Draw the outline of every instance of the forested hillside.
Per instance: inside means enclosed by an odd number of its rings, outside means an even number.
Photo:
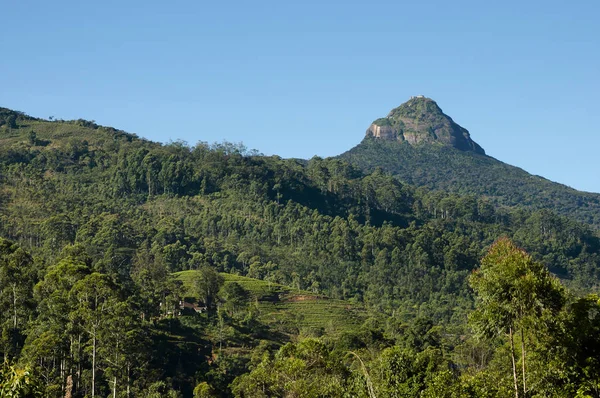
[[[531,346],[530,391],[522,384],[523,396],[569,396],[578,390],[593,395],[599,379],[583,347],[597,347],[595,337],[568,333],[583,318],[590,332],[600,327],[592,316],[598,304],[593,298],[577,298],[597,290],[600,279],[600,239],[590,227],[551,212],[496,205],[498,199],[432,191],[407,184],[379,169],[369,175],[342,159],[312,159],[307,162],[262,156],[239,145],[174,142],[163,146],[89,121],[46,121],[0,108],[0,238],[0,297],[3,352],[6,364],[2,374],[2,387],[19,380],[39,396],[170,396],[366,396],[504,396],[513,393],[506,336],[489,330],[504,330],[506,319],[512,319],[509,329],[522,331],[519,351],[525,364],[525,346]],[[471,315],[473,328],[467,326],[469,315],[492,295],[484,283],[472,279],[478,302],[468,280],[494,241],[506,236],[532,255],[527,256],[509,244],[498,244],[522,266],[513,272],[548,282],[557,292],[550,305],[523,303],[532,313],[499,317],[497,326]],[[315,322],[318,317],[294,308],[293,302],[319,299],[332,322]],[[564,347],[564,351],[547,374],[540,366],[551,347]],[[364,144],[376,149],[393,144],[367,139]],[[340,327],[335,320],[344,314],[353,320]],[[563,284],[556,284],[546,269],[559,277]],[[455,386],[442,395],[443,385]],[[557,372],[568,363],[569,371]]]
[[[462,195],[474,195],[487,198],[496,205],[508,207],[523,207],[533,209],[546,209],[590,225],[596,229],[600,228],[600,194],[582,192],[535,175],[485,155],[480,147],[470,139],[469,133],[441,111],[433,100],[426,98],[415,98],[395,109],[386,117],[375,121],[360,144],[339,156],[365,172],[371,172],[378,168],[397,177],[401,182]],[[377,128],[380,134],[373,133]]]

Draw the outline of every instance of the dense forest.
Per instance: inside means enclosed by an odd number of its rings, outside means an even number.
[[[600,300],[595,296],[600,280],[600,240],[594,228],[544,209],[501,205],[492,198],[438,191],[410,185],[379,168],[367,173],[342,159],[287,160],[247,150],[243,145],[174,142],[162,145],[89,121],[43,120],[0,108],[0,346],[4,359],[0,382],[1,396],[86,397],[505,397],[600,397],[599,351],[600,347]],[[346,314],[349,324],[309,322],[309,315],[295,313],[294,300],[314,300],[326,314]]]

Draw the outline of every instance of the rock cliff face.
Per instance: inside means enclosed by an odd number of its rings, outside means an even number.
[[[367,130],[366,134],[379,139],[405,141],[412,145],[424,143],[437,143],[449,146],[465,151],[471,151],[482,154],[486,153],[478,144],[471,139],[468,131],[457,124],[441,110],[435,101],[426,97],[418,96],[411,99],[390,112],[387,117],[375,120]]]

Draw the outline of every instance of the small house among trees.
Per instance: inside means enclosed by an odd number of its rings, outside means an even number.
[[[185,312],[192,313],[190,312],[199,313],[203,313],[207,311],[207,307],[203,305],[200,305],[200,303],[195,303],[189,302],[184,299],[179,301],[179,311],[180,309],[179,315],[184,315],[187,313]]]

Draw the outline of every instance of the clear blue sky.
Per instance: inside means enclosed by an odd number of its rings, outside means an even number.
[[[0,19],[0,104],[39,117],[86,118],[163,142],[171,140],[244,142],[248,147],[285,157],[334,156],[358,144],[370,122],[414,95],[423,94],[436,100],[443,110],[471,132],[472,137],[493,157],[579,189],[600,192],[600,129],[598,121],[600,101],[600,4],[597,0],[565,1],[342,1],[128,1],[8,1],[3,4]]]

